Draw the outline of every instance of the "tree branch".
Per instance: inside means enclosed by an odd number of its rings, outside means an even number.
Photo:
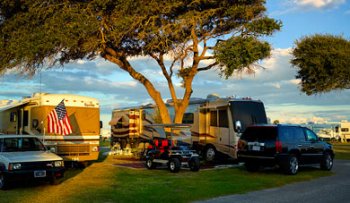
[[[216,63],[213,63],[205,67],[198,68],[197,70],[198,72],[203,71],[204,71],[208,70],[217,65],[218,65],[218,62],[214,62]]]

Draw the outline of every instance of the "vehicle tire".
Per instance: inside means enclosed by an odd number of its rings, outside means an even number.
[[[0,173],[0,189],[5,190],[9,188],[9,184],[7,179],[5,175],[2,173]]]
[[[192,157],[189,162],[189,166],[190,170],[195,172],[199,171],[200,167],[200,161],[198,157]]]
[[[52,185],[56,185],[60,184],[60,182],[55,175],[52,175],[51,179],[50,177],[50,184]]]
[[[290,155],[288,158],[287,162],[284,167],[284,171],[286,174],[293,175],[297,174],[299,169],[299,163],[298,158],[294,155]]]
[[[248,162],[245,162],[245,166],[247,170],[247,171],[251,172],[255,172],[259,170],[260,167],[259,164],[254,163],[250,161],[246,161]]]
[[[333,160],[332,156],[328,153],[325,153],[323,156],[322,161],[321,159],[320,167],[322,170],[326,170],[330,171],[332,169],[333,165]]]
[[[216,155],[216,151],[214,147],[209,145],[209,147],[208,145],[205,149],[205,153],[204,156],[205,160],[211,162],[215,160]]]
[[[181,164],[179,158],[171,158],[169,161],[168,166],[169,170],[174,173],[180,172],[179,171],[181,167]]]
[[[153,157],[149,157],[147,158],[146,159],[146,165],[147,169],[155,169],[157,165],[157,164],[153,162]]]

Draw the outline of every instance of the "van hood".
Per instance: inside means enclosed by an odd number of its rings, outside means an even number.
[[[26,151],[24,152],[6,152],[0,153],[0,157],[1,156],[9,161],[7,162],[13,162],[11,163],[18,162],[33,162],[50,161],[54,161],[63,160],[62,158],[55,154],[51,152],[47,151]]]

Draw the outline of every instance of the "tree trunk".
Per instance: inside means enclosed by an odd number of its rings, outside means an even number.
[[[171,123],[171,118],[168,110],[162,98],[160,93],[155,88],[151,82],[143,75],[135,70],[129,63],[125,57],[118,55],[114,50],[108,49],[106,54],[102,56],[107,60],[112,62],[116,64],[122,69],[129,73],[130,76],[144,85],[149,95],[154,101],[158,108],[163,124],[167,124]]]

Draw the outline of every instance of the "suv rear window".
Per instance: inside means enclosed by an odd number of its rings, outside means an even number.
[[[268,126],[264,126],[262,127],[248,127],[245,131],[242,136],[242,139],[244,139],[248,141],[260,141],[275,140],[277,135],[277,128],[275,127]]]
[[[280,127],[279,140],[283,142],[294,142],[299,141],[297,142],[304,141],[305,141],[305,136],[302,128],[298,127],[293,127],[287,126],[285,127]]]

